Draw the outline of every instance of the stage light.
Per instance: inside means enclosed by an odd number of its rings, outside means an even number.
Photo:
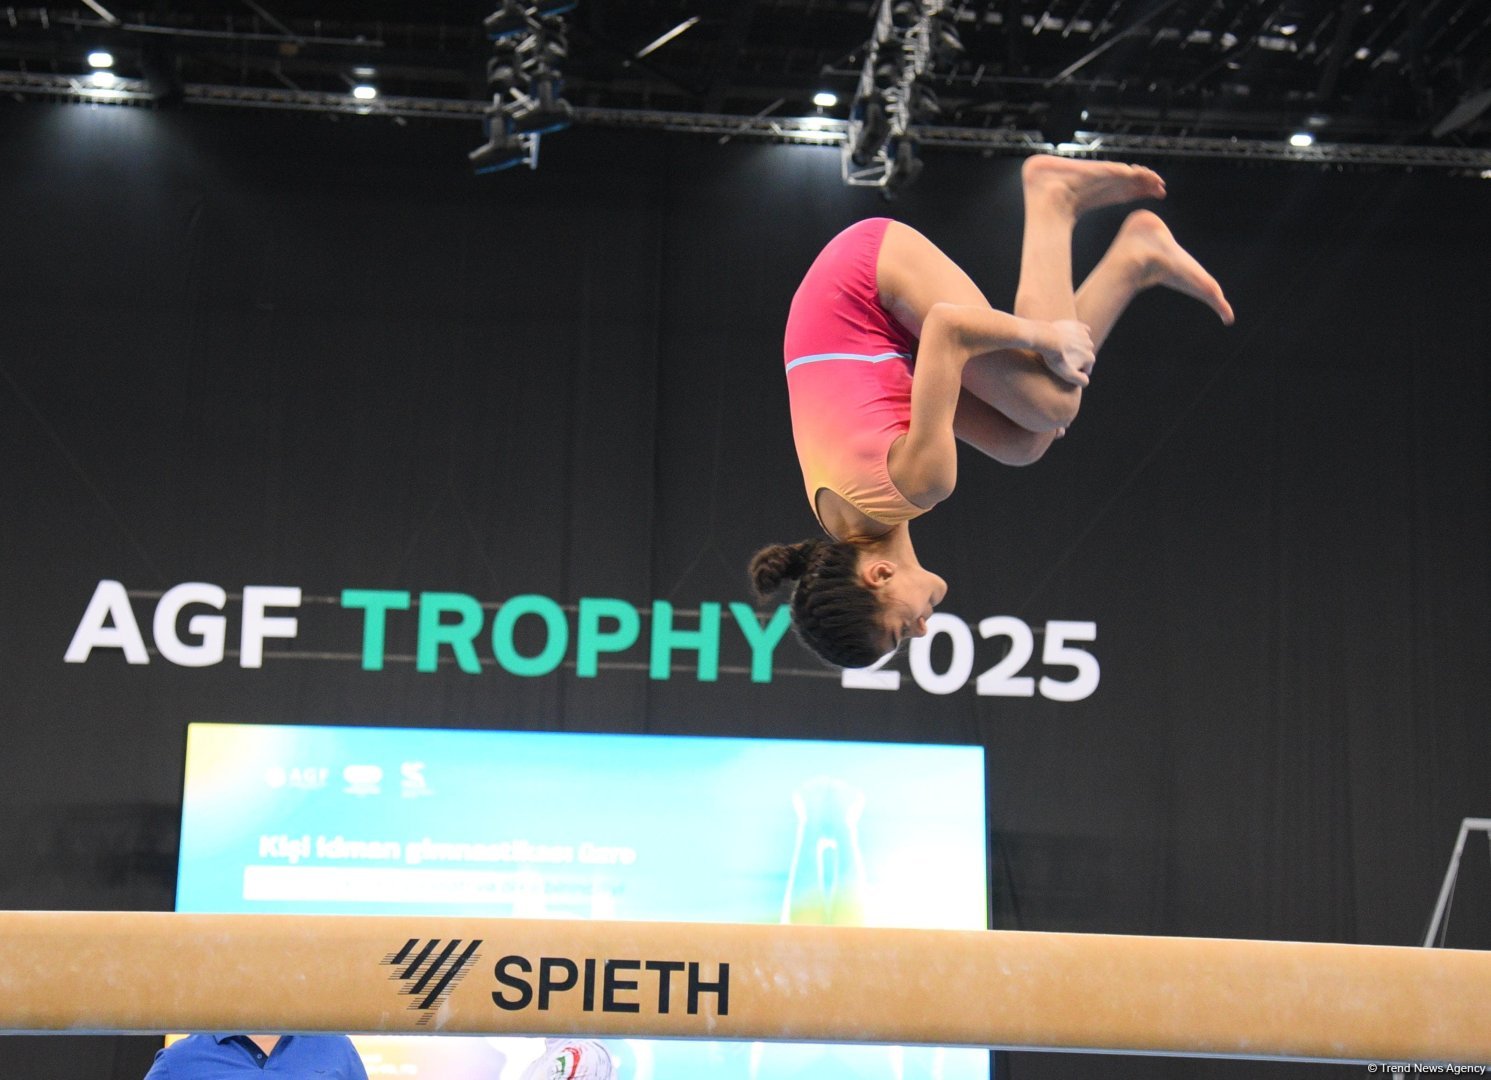
[[[1314,135],[1308,132],[1297,132],[1290,136],[1289,143],[1292,147],[1299,148],[1307,148],[1314,145],[1315,141]]]
[[[101,50],[97,50],[89,53],[87,59],[88,64],[95,69],[107,69],[112,67],[114,63],[114,58],[112,54],[107,51]]]
[[[510,94],[522,81],[520,65],[515,57],[501,55],[492,57],[488,62],[487,71],[487,80],[490,87],[498,94]]]
[[[860,76],[849,112],[847,135],[841,151],[841,177],[847,185],[879,188],[889,197],[912,182],[923,168],[915,141],[916,128],[935,118],[942,109],[928,82],[940,64],[952,61],[962,49],[955,25],[956,17],[946,0],[880,0],[871,6],[874,22],[870,39],[864,47]]]
[[[101,89],[111,89],[118,85],[119,79],[113,72],[106,70],[96,70],[89,75],[88,81],[91,86]]]
[[[547,109],[531,111],[514,117],[514,130],[520,134],[531,135],[551,134],[569,127],[573,121],[572,108],[568,102],[558,101],[555,106]]]
[[[814,105],[819,108],[832,108],[838,104],[838,95],[830,91],[820,91],[815,93],[812,100]]]
[[[569,55],[564,14],[577,6],[574,0],[503,0],[502,7],[483,21],[488,34],[493,40],[493,55],[487,63],[487,80],[493,92],[493,105],[486,111],[489,142],[468,154],[476,173],[496,172],[524,163],[535,169],[540,136],[566,128],[572,123],[574,110],[561,96],[563,81],[560,67]]]
[[[366,84],[360,84],[352,87],[352,96],[356,99],[362,101],[370,101],[376,99],[378,95],[378,91],[374,86]]]
[[[937,49],[951,57],[958,57],[967,51],[949,12],[945,10],[932,21],[931,27],[935,32],[935,44]]]
[[[484,174],[505,170],[521,164],[536,165],[537,137],[524,137],[515,133],[510,119],[499,100],[486,110],[483,123],[488,137],[487,143],[467,154],[476,174]]]
[[[530,154],[528,147],[521,142],[504,140],[497,142],[490,142],[470,152],[468,157],[477,175],[501,171],[529,162]]]
[[[524,6],[511,0],[504,0],[502,7],[484,19],[484,26],[489,38],[496,40],[527,32],[532,28]]]
[[[544,32],[534,37],[532,51],[534,55],[529,64],[545,69],[569,57],[567,40],[561,28],[546,28]]]
[[[531,107],[511,114],[512,130],[520,134],[535,135],[551,133],[570,126],[573,118],[573,111],[569,103],[559,97],[558,78],[548,77],[536,82]]]

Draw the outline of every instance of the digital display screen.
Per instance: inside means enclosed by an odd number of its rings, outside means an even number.
[[[179,912],[428,915],[850,925],[961,929],[987,928],[987,874],[983,750],[979,747],[530,732],[206,724],[189,725],[177,898]],[[606,1039],[625,1080],[814,1078],[988,1080],[990,1059],[984,1050]],[[517,1080],[542,1049],[542,1040],[480,1037],[356,1036],[370,1076]]]

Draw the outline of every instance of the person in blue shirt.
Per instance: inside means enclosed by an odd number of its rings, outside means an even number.
[[[145,1080],[227,1080],[262,1073],[301,1078],[324,1077],[328,1080],[368,1080],[367,1073],[350,1039],[343,1035],[248,1035],[224,1033],[191,1035],[158,1052]]]

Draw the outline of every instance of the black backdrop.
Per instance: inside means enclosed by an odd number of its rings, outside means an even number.
[[[542,169],[474,179],[462,159],[476,131],[345,118],[0,105],[0,318],[0,724],[0,903],[11,908],[170,908],[185,726],[195,720],[632,731],[965,742],[987,747],[994,927],[1409,944],[1421,938],[1460,818],[1488,812],[1488,520],[1491,184],[1436,176],[1162,162],[1172,195],[1161,213],[1228,287],[1239,323],[1225,331],[1199,306],[1170,294],[1144,295],[1112,337],[1072,435],[1029,470],[964,459],[955,498],[915,528],[923,561],[953,582],[945,608],[972,623],[987,615],[1096,621],[1102,683],[1084,702],[845,688],[787,641],[767,685],[738,673],[747,656],[726,621],[720,681],[647,677],[645,639],[597,676],[421,673],[405,660],[362,671],[358,620],[317,599],[349,587],[460,591],[491,603],[521,593],[677,604],[748,599],[742,565],[757,544],[812,533],[790,442],[779,350],[782,319],[795,282],[823,240],[857,217],[888,212],[924,230],[1008,305],[1018,269],[1018,161],[932,155],[922,182],[894,205],[841,185],[834,150],[578,130],[545,141]],[[152,595],[183,581],[303,587],[299,638],[276,644],[263,668],[128,666],[116,649],[67,665],[62,656],[99,579],[125,582],[148,642]],[[0,1072],[9,1077],[140,1076],[154,1039],[0,1039]],[[1012,1077],[1324,1075],[1331,1067],[1005,1054],[998,1066]],[[1491,946],[1491,876],[1472,853],[1448,941]],[[1079,266],[1091,265],[1119,219],[1108,214],[1079,232]],[[408,619],[392,630],[390,653],[413,653]],[[998,656],[981,642],[978,671]]]

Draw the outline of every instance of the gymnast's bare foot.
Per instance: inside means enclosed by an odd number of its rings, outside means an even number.
[[[1162,220],[1149,210],[1138,210],[1126,217],[1113,246],[1131,260],[1141,288],[1162,285],[1199,300],[1214,310],[1226,326],[1234,323],[1233,311],[1216,279],[1192,256],[1180,246]]]
[[[1112,162],[1080,160],[1049,155],[1037,155],[1026,159],[1021,169],[1027,207],[1036,201],[1048,200],[1078,216],[1096,208],[1148,198],[1164,198],[1165,183],[1157,173],[1145,167]]]

